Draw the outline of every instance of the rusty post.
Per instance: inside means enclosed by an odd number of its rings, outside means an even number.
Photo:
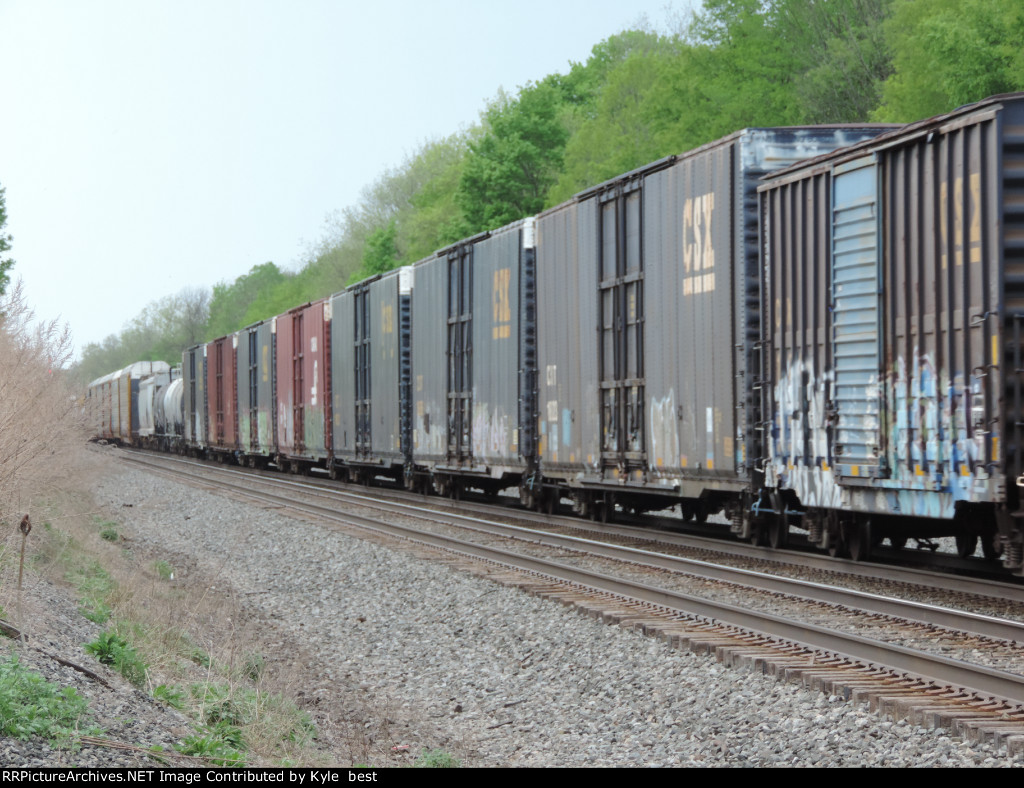
[[[22,588],[22,581],[24,561],[25,551],[27,541],[27,537],[31,530],[31,522],[28,514],[25,514],[20,523],[19,529],[23,536],[21,548],[19,567],[18,590],[20,595]]]
[[[22,537],[22,542],[20,554],[18,585],[18,609],[17,613],[19,629],[21,629],[21,638],[23,642],[26,638],[21,615],[22,589],[22,582],[25,551],[28,535],[31,530],[31,524],[29,515],[25,514],[21,520],[19,527]]]

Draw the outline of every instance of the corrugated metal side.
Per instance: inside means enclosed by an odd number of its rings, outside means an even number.
[[[831,176],[819,174],[762,193],[764,282],[763,286],[762,339],[764,346],[764,410],[770,421],[763,426],[772,476],[770,484],[793,489],[806,506],[839,507],[840,491],[830,465],[832,353],[830,337]]]
[[[654,478],[680,484],[683,479],[735,477],[736,473],[736,379],[733,354],[733,286],[743,278],[733,276],[733,145],[729,143],[683,159],[668,169],[647,176],[644,188],[644,225],[647,326],[646,351],[650,475]]]
[[[324,308],[327,301],[321,299],[309,306],[304,312],[303,318],[305,334],[304,375],[307,391],[304,397],[305,409],[304,419],[304,456],[321,460],[327,456],[327,415],[326,398],[329,394],[328,383],[329,360],[326,355],[329,339],[329,323],[325,318]]]
[[[370,462],[388,464],[403,462],[401,440],[400,367],[401,362],[400,333],[399,277],[396,271],[369,284],[369,307],[372,326],[370,352],[371,359],[370,388],[373,405]]]
[[[207,422],[206,413],[205,345],[199,345],[188,349],[184,352],[182,373],[184,382],[185,436],[186,443],[191,447],[200,449],[205,448],[207,440],[206,427]]]
[[[207,346],[207,416],[209,427],[209,446],[220,450],[234,450],[237,446],[236,400],[237,396],[235,381],[235,351],[232,335],[213,340]]]
[[[539,423],[538,451],[544,476],[571,481],[600,479],[601,448],[601,424],[598,404],[597,265],[593,263],[596,254],[598,201],[593,197],[581,202],[571,202],[538,216],[536,223],[537,246],[536,269],[537,293],[537,360]]]
[[[998,194],[1002,220],[1003,278],[1002,296],[1004,308],[1003,321],[1002,364],[1007,371],[1002,376],[1004,387],[1004,418],[1006,474],[1011,481],[1024,477],[1024,106],[1020,101],[1007,104],[1001,116],[1002,130],[1002,153],[1001,172],[1003,180]],[[1012,499],[1012,487],[1008,492]]]
[[[520,224],[496,232],[489,237],[475,244],[473,254],[474,313],[472,331],[473,365],[472,452],[475,463],[486,465],[495,478],[503,472],[521,471],[524,465],[519,455],[519,349],[521,232]]]
[[[412,295],[412,347],[413,457],[416,464],[429,466],[445,462],[447,455],[447,382],[448,372],[447,349],[448,305],[447,289],[448,285],[447,258],[438,256],[422,261],[415,266],[415,285]]]
[[[295,313],[301,310],[294,310],[275,318],[276,331],[275,337],[276,411],[275,419],[277,452],[285,456],[294,456],[298,450],[296,443],[296,408],[300,405],[303,387],[296,388],[296,377],[294,335]]]
[[[1002,473],[1000,401],[1002,395],[1000,333],[1002,263],[999,207],[1001,200],[1001,132],[998,114],[990,110],[934,130],[934,134],[886,149],[881,160],[884,239],[883,267],[885,376],[883,433],[884,471],[874,485],[892,489],[936,492],[936,496],[890,496],[890,508],[901,513],[951,517],[954,501],[1000,501],[1003,497]],[[861,485],[856,478],[843,481],[852,488]]]
[[[335,294],[331,300],[332,319],[331,324],[331,380],[333,427],[333,457],[345,460],[353,460],[356,456],[355,446],[354,373],[355,356],[354,349],[354,329],[353,294],[351,290]]]
[[[235,374],[238,409],[237,414],[239,447],[246,453],[268,457],[273,451],[272,354],[272,337],[270,321],[262,321],[236,333],[237,341]]]
[[[849,291],[846,243],[838,234],[849,211],[840,194],[832,211],[835,174],[857,164],[841,154],[769,184],[763,189],[766,317],[764,338],[770,341],[773,386],[768,400],[771,415],[770,482],[795,489],[803,504],[951,519],[957,501],[1000,502],[1005,499],[1002,433],[1020,417],[1002,412],[1006,333],[1012,330],[1012,317],[1001,320],[1003,289],[1022,296],[1021,285],[1003,279],[1002,201],[1004,141],[999,109],[991,105],[928,124],[915,124],[904,137],[889,135],[875,150],[870,144],[855,151],[865,161],[876,155],[878,164],[861,171],[874,177],[881,231],[881,261],[877,265],[880,331],[872,344],[867,322],[858,328],[845,317],[872,319],[859,303],[842,304]],[[865,345],[850,356],[843,344],[856,333]],[[868,361],[877,356],[872,383],[870,370],[852,357]],[[844,387],[842,375],[855,374],[857,386]],[[869,445],[877,429],[877,447]]]

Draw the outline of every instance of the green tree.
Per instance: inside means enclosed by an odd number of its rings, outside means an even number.
[[[773,22],[780,38],[797,57],[798,66],[792,80],[800,111],[800,123],[864,122],[880,103],[882,83],[892,74],[892,56],[885,32],[885,23],[890,14],[893,0],[832,0],[812,3],[805,0],[776,0],[773,11]]]
[[[894,72],[883,84],[881,106],[874,116],[876,120],[906,122],[939,114],[992,95],[1024,88],[1024,6],[1017,0],[894,0],[892,15],[886,25],[886,35],[893,53]]]
[[[383,227],[378,228],[370,234],[364,249],[362,266],[351,278],[350,283],[354,283],[366,278],[389,271],[398,266],[401,261],[396,243],[397,229],[396,221],[392,219]]]
[[[3,295],[10,280],[9,273],[14,264],[14,260],[10,258],[4,258],[3,255],[11,249],[12,235],[3,233],[6,226],[7,218],[5,199],[5,189],[0,186],[0,295]]]
[[[537,212],[543,208],[546,194],[561,172],[564,150],[569,134],[563,121],[561,93],[555,85],[549,82],[523,87],[515,98],[502,94],[484,113],[485,134],[471,143],[456,198],[466,220],[466,234],[492,229]]]
[[[267,262],[253,267],[248,273],[237,278],[230,284],[221,282],[214,286],[209,308],[209,320],[206,331],[206,339],[210,340],[233,332],[256,320],[249,320],[251,305],[262,297],[265,301],[269,294],[282,286],[287,277],[273,262]]]

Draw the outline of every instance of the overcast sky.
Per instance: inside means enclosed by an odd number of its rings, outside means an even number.
[[[23,278],[30,303],[41,318],[61,318],[70,324],[78,348],[117,332],[149,302],[189,287],[230,281],[266,260],[294,269],[308,245],[323,237],[326,216],[358,202],[360,190],[428,141],[474,124],[489,98],[586,59],[593,45],[644,18],[661,30],[688,2],[661,0],[429,0],[0,0],[0,186],[4,186],[16,276]]]

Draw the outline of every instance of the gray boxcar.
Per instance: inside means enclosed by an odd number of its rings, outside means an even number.
[[[760,450],[754,358],[759,322],[756,182],[764,173],[881,133],[881,127],[819,128],[747,129],[683,155],[662,160],[591,189],[537,218],[537,262],[539,433],[540,470],[547,485],[569,491],[577,511],[607,517],[617,504],[638,511],[680,503],[685,514],[701,517],[724,508],[740,532],[750,529],[746,514]]]
[[[1006,565],[1022,570],[1019,485],[1023,472],[1021,324],[1024,320],[1024,93],[992,98],[793,168],[769,180],[761,189],[765,291],[763,342],[772,385],[763,390],[771,437],[767,447],[767,485],[781,492],[817,544],[865,556],[871,544],[887,536],[898,547],[909,537],[955,535],[962,553],[973,553],[979,537],[989,556],[1002,548]]]
[[[208,441],[206,374],[207,367],[206,344],[200,344],[187,349],[183,352],[182,369],[184,400],[184,444],[193,455],[205,452]]]
[[[533,220],[527,220],[466,240],[416,264],[412,305],[412,382],[413,460],[417,473],[433,472],[435,487],[442,493],[457,493],[461,487],[473,487],[489,492],[519,485],[531,467],[530,454],[524,449],[520,411],[522,388],[525,397],[532,385],[524,376],[532,366],[532,334],[524,329],[521,307],[533,302],[522,300],[521,290],[533,265]]]
[[[333,478],[343,476],[368,479],[381,474],[402,481],[408,455],[410,437],[407,418],[403,418],[401,391],[403,380],[407,383],[409,378],[410,302],[414,273],[410,266],[358,283],[331,298],[331,379],[333,430],[332,458],[329,467]]]
[[[245,328],[236,333],[236,370],[235,383],[237,388],[239,460],[253,467],[263,467],[276,450],[274,440],[274,406],[273,389],[275,368],[273,355],[274,347],[271,321],[262,321]]]

